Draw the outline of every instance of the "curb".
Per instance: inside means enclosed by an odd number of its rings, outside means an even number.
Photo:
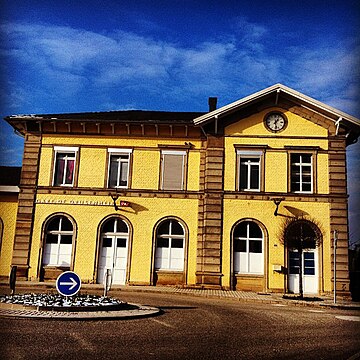
[[[360,303],[332,303],[330,298],[325,298],[320,301],[315,302],[313,301],[284,299],[279,296],[271,294],[260,294],[248,292],[218,290],[205,292],[208,290],[185,288],[169,287],[125,286],[114,286],[109,292],[109,296],[117,297],[121,291],[144,293],[163,294],[172,294],[186,296],[203,297],[207,298],[220,299],[243,302],[247,303],[252,302],[268,304],[277,304],[293,306],[324,308],[325,307],[342,310],[360,310]],[[56,291],[54,283],[47,283],[29,282],[25,281],[17,284],[17,289],[35,288],[35,291],[42,290],[48,290]],[[103,286],[98,284],[83,284],[81,288],[85,291],[103,291]],[[0,281],[0,288],[4,288],[5,284]],[[258,298],[263,296],[265,298]]]
[[[91,311],[87,312],[83,311],[79,312],[69,311],[38,310],[33,306],[26,306],[14,304],[8,304],[0,303],[0,317],[26,318],[39,319],[68,320],[111,320],[113,319],[122,320],[151,317],[159,315],[162,311],[160,309],[153,307],[134,304],[129,304],[137,307],[136,309],[128,310],[121,310],[115,311],[113,310],[107,311],[103,309],[96,311]]]

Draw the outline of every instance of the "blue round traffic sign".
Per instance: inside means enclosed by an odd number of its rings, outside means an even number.
[[[56,288],[58,292],[62,295],[67,296],[72,296],[76,294],[80,289],[81,285],[81,280],[79,276],[74,272],[70,271],[67,271],[59,275],[56,281]]]

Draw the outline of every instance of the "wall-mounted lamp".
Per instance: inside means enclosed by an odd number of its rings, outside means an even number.
[[[110,194],[111,197],[113,201],[114,208],[116,211],[120,209],[119,208],[117,204],[116,203],[116,202],[119,197],[120,196],[116,193],[117,194]]]
[[[120,206],[117,205],[116,202],[118,200],[119,196],[119,194],[111,194],[110,192],[109,196],[110,195],[113,201],[114,208],[116,211],[120,210],[121,207],[130,207],[130,202],[122,200],[120,202]]]
[[[286,198],[281,197],[283,198],[273,198],[271,199],[274,203],[276,206],[276,208],[274,212],[274,216],[277,216],[278,214],[278,210],[280,203]]]

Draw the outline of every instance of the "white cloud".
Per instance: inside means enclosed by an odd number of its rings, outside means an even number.
[[[349,50],[356,48],[354,44],[319,44],[311,49],[299,44],[283,48],[280,57],[269,49],[267,40],[273,35],[270,29],[241,17],[233,20],[233,32],[226,35],[222,34],[221,39],[203,42],[191,47],[182,46],[175,43],[156,40],[150,37],[118,30],[111,33],[98,33],[62,26],[10,23],[2,25],[2,31],[8,40],[8,47],[2,54],[7,63],[14,63],[23,71],[14,75],[8,67],[7,80],[17,85],[8,85],[9,102],[14,109],[35,107],[39,108],[44,98],[50,103],[64,111],[82,111],[87,101],[96,111],[101,104],[131,103],[135,107],[143,107],[142,96],[155,95],[160,99],[166,95],[175,96],[180,103],[202,97],[204,104],[208,95],[218,95],[222,101],[229,102],[277,82],[281,82],[329,104],[354,114],[358,110],[356,91],[359,80],[358,61],[359,48],[353,52]],[[130,90],[135,96],[128,100]]]
[[[290,53],[292,57],[289,74],[291,85],[303,92],[339,109],[352,114],[356,116],[360,115],[358,100],[360,77],[359,65],[360,53],[360,46],[349,47],[349,43],[339,43],[314,46],[312,49],[299,46],[290,48]]]

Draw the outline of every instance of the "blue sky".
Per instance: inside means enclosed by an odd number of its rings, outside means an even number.
[[[360,65],[360,3],[354,0],[274,1],[209,0],[175,1],[135,1],[1,0],[0,5],[1,20],[0,71],[0,117],[15,114],[72,112],[138,109],[181,111],[207,111],[207,97],[215,96],[219,97],[218,106],[224,105],[279,82],[334,107],[360,118],[359,93]],[[360,239],[359,217],[360,165],[360,143],[348,148],[351,236],[352,242]],[[22,141],[4,121],[0,123],[0,165],[21,165]]]

